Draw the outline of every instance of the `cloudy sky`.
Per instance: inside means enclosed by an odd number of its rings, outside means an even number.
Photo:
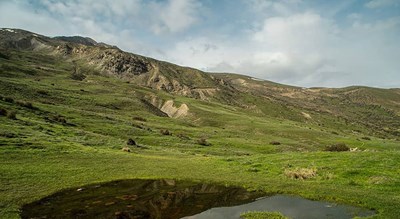
[[[239,73],[282,83],[307,87],[318,86],[339,87],[353,85],[363,85],[383,87],[400,87],[400,0],[337,0],[333,1],[319,0],[25,0],[0,0],[0,27],[20,28],[50,36],[69,35],[78,35],[87,36],[99,41],[114,45],[124,50],[172,62],[181,65],[195,67],[206,71]]]

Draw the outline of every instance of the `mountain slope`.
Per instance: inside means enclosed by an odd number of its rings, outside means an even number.
[[[36,54],[44,58],[58,60],[59,64],[64,66],[63,70],[70,71],[73,78],[86,82],[92,82],[89,76],[99,76],[116,78],[136,86],[153,90],[158,92],[139,92],[135,98],[139,99],[143,107],[157,114],[164,113],[173,117],[180,117],[191,115],[193,119],[210,122],[210,118],[201,116],[201,110],[196,113],[196,109],[191,100],[175,104],[174,100],[179,96],[192,98],[213,103],[217,103],[247,111],[256,116],[266,116],[271,118],[289,120],[302,123],[308,123],[330,129],[336,129],[368,135],[393,138],[400,135],[400,92],[396,89],[383,89],[363,87],[351,87],[338,89],[324,88],[303,88],[279,84],[242,75],[228,74],[210,74],[192,68],[184,67],[142,56],[125,52],[116,47],[97,42],[92,39],[77,36],[71,37],[57,37],[51,38],[19,29],[0,29],[0,40],[1,56],[5,60],[12,60],[17,53]],[[10,62],[3,62],[2,67],[3,74],[7,74],[9,70],[24,72],[29,75],[52,75],[51,71],[57,71],[58,66],[45,67],[41,60],[32,59],[21,65],[14,65]]]
[[[235,185],[263,191],[267,194],[281,193],[298,195],[315,200],[325,200],[376,209],[377,218],[397,218],[400,213],[398,206],[400,201],[399,104],[399,89],[383,89],[363,87],[353,87],[338,89],[293,87],[234,74],[212,74],[125,52],[115,47],[80,37],[47,37],[17,29],[0,29],[0,218],[19,218],[22,206],[67,188],[83,188],[87,185],[117,180],[137,178],[156,179],[181,179]],[[346,144],[352,151],[337,153],[325,151],[327,145]],[[96,202],[100,208],[110,202]],[[313,172],[304,179],[301,173]],[[76,206],[86,208],[81,203]],[[75,212],[85,212],[84,208]]]

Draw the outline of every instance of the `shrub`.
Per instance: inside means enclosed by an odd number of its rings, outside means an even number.
[[[41,95],[47,96],[49,93],[48,91],[44,90],[38,90],[37,93]]]
[[[147,121],[145,118],[137,116],[136,116],[132,118],[134,119],[133,120],[145,122]]]
[[[10,55],[2,52],[0,52],[0,58],[4,59],[8,59],[6,60],[10,59]]]
[[[8,111],[7,116],[7,118],[15,120],[17,119],[16,116],[16,111]]]
[[[338,144],[331,145],[326,147],[325,150],[325,151],[338,152],[346,151],[350,151],[350,149],[346,144],[342,143],[336,143]]]
[[[6,97],[5,96],[4,101],[11,103],[15,102],[14,101],[14,99],[10,97]]]
[[[67,122],[67,121],[64,116],[59,115],[55,115],[54,117],[53,115],[53,120],[61,123],[66,124]]]
[[[0,116],[7,116],[7,110],[5,109],[0,108]]]
[[[208,146],[212,145],[207,141],[207,139],[203,137],[199,139],[198,138],[197,142],[199,145]]]
[[[77,80],[81,81],[85,79],[86,77],[83,73],[82,74],[76,65],[75,65],[73,69],[73,72],[71,74],[71,79],[76,80]]]
[[[129,145],[136,145],[136,142],[131,138],[129,138],[126,144]]]
[[[29,109],[37,109],[36,106],[35,108],[31,102],[21,101],[17,101],[16,103],[21,106]]]
[[[317,170],[314,168],[297,168],[295,169],[287,169],[284,171],[284,175],[289,178],[294,179],[303,179],[301,180],[312,178],[316,176],[317,174]]]
[[[172,134],[169,130],[165,129],[166,130],[160,130],[160,133],[163,135],[172,135]]]
[[[366,140],[371,140],[371,138],[366,136],[365,137],[361,137],[361,139]]]
[[[181,133],[179,133],[178,132],[177,137],[184,140],[190,140],[190,137],[187,136]]]
[[[271,141],[270,144],[273,145],[280,145],[281,143],[277,141]]]
[[[46,117],[48,116],[44,117],[45,119],[46,120],[52,122],[56,122],[64,124],[67,124],[67,121],[65,117],[60,115],[52,115],[54,116]]]
[[[18,135],[14,133],[5,131],[0,131],[0,135],[1,137],[12,138],[16,138]]]
[[[144,129],[144,127],[138,124],[133,123],[132,126],[139,129]]]
[[[84,74],[80,73],[75,73],[71,74],[71,79],[81,81],[83,81],[86,77]]]

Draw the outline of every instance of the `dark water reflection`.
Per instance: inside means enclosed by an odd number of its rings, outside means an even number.
[[[135,219],[176,219],[180,218],[201,219],[205,218],[220,219],[237,219],[241,213],[247,211],[279,211],[292,218],[351,218],[355,216],[366,216],[371,215],[375,212],[349,206],[339,205],[323,202],[312,201],[296,197],[278,195],[255,200],[265,194],[258,192],[249,192],[242,188],[208,184],[200,184],[186,181],[164,180],[122,180],[99,185],[92,185],[81,188],[65,190],[33,203],[23,206],[21,216],[23,218],[96,218]]]
[[[74,189],[62,191],[39,201],[24,206],[21,215],[22,218],[116,218],[120,219],[125,218],[145,219],[149,218],[166,219],[174,219],[181,218],[185,216],[197,214],[213,207],[238,205],[250,202],[262,195],[261,193],[249,192],[242,188],[232,187],[225,187],[220,185],[204,184],[198,184],[191,182],[168,180],[122,180],[99,185],[88,186],[81,189]]]

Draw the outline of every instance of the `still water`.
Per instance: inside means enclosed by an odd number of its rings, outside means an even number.
[[[21,218],[87,218],[146,219],[177,219],[181,218],[190,219],[239,219],[242,212],[258,210],[259,211],[278,211],[291,218],[351,218],[355,216],[367,216],[375,213],[371,211],[354,207],[323,202],[313,201],[296,197],[278,195],[262,198],[265,194],[258,192],[251,192],[239,187],[226,187],[221,185],[197,183],[185,181],[165,180],[122,180],[103,184],[91,185],[79,188],[64,190],[35,202],[23,206],[21,213]]]

